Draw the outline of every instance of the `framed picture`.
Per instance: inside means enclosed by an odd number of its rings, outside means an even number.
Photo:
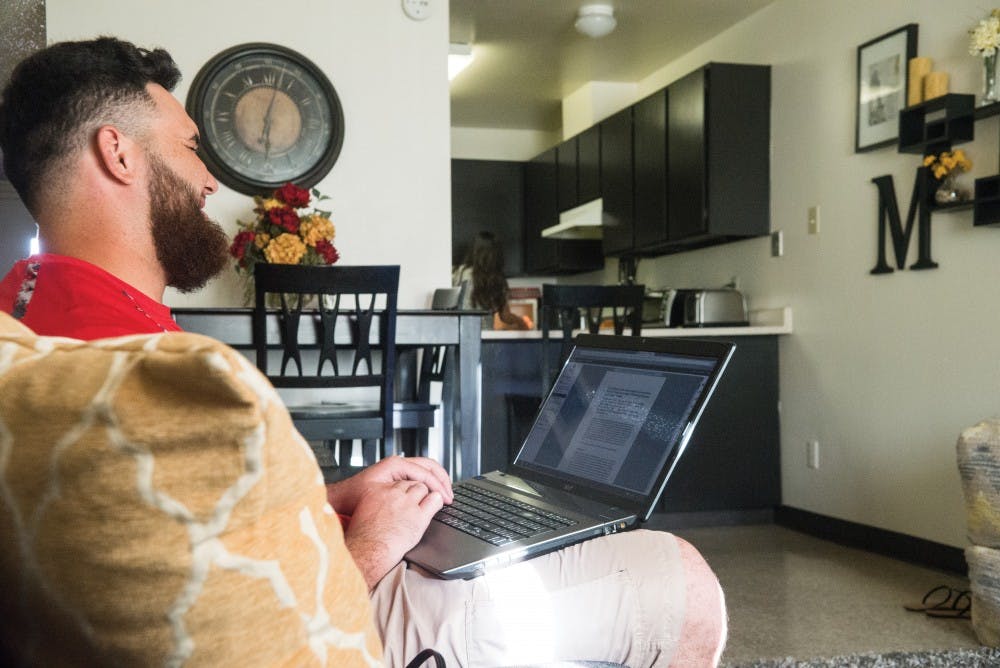
[[[898,139],[899,112],[906,104],[909,59],[916,55],[918,30],[917,24],[909,24],[858,46],[857,59],[856,152],[868,151],[894,143]]]

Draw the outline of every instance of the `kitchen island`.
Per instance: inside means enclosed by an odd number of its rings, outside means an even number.
[[[690,523],[767,520],[774,506],[781,504],[778,363],[778,337],[793,333],[790,307],[750,312],[750,326],[732,327],[672,328],[649,326],[641,334],[652,337],[719,338],[736,343],[734,356],[672,476],[663,495],[660,509]],[[504,469],[509,465],[533,421],[543,393],[541,376],[543,347],[540,331],[484,331],[481,351],[482,373],[482,469]],[[551,344],[547,353],[553,366],[558,362],[559,346]]]

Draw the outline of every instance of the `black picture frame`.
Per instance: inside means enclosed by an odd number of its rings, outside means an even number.
[[[909,60],[917,55],[918,25],[910,23],[862,44],[857,49],[856,111],[855,152],[866,152],[893,144],[897,141],[899,128],[899,111],[906,106]]]

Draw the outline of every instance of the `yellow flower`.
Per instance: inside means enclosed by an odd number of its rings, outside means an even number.
[[[306,252],[306,247],[298,235],[287,233],[283,233],[271,241],[264,250],[264,254],[268,262],[276,264],[298,264]]]
[[[930,168],[936,179],[941,179],[953,172],[962,172],[969,171],[972,167],[972,162],[966,156],[962,149],[957,149],[953,151],[945,151],[937,155],[929,155],[924,157],[923,165]]]
[[[261,232],[256,234],[254,239],[255,245],[258,249],[262,249],[266,247],[270,241],[272,236],[265,232]]]
[[[313,214],[304,219],[301,224],[299,230],[299,234],[303,240],[308,246],[315,247],[316,243],[322,240],[332,241],[335,235],[335,229],[331,221],[327,218],[317,214]]]
[[[271,209],[281,207],[285,205],[281,201],[273,197],[264,199],[260,203],[260,209],[263,211],[267,211]]]

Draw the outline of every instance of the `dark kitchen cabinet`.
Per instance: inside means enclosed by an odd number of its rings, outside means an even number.
[[[634,120],[634,239],[635,249],[640,251],[658,247],[667,242],[667,191],[668,187],[667,158],[667,114],[668,94],[665,88],[637,103],[633,106]]]
[[[578,137],[574,137],[559,144],[557,148],[557,211],[561,212],[574,208],[579,203],[578,174],[578,166],[579,146]]]
[[[556,263],[556,241],[542,238],[541,230],[557,223],[558,219],[558,175],[557,152],[554,147],[525,164],[524,192],[525,196],[524,207],[525,214],[524,245],[525,272],[529,274],[540,273]]]
[[[631,252],[634,246],[633,221],[634,210],[633,185],[633,108],[629,107],[604,120],[600,125],[600,185],[604,211],[603,250],[606,255],[615,255]]]
[[[525,201],[524,180],[525,164],[521,162],[481,160],[456,160],[451,160],[452,196],[452,265],[462,264],[475,236],[482,231],[493,232],[503,245],[505,262],[504,271],[507,276],[520,275],[524,269],[524,205]]]
[[[600,127],[595,125],[559,145],[557,150],[558,170],[558,211],[563,212],[601,197],[600,164]]]
[[[742,238],[765,235],[770,232],[769,192],[770,119],[770,66],[711,63],[668,86],[667,141],[667,243],[677,249]]]
[[[736,343],[736,350],[683,455],[679,460],[663,495],[660,510],[668,512],[734,511],[768,509],[781,504],[778,336],[765,335],[725,338]],[[483,397],[482,406],[483,470],[507,469],[521,446],[535,418],[543,395],[541,377],[543,346],[540,340],[483,340],[481,356]],[[557,346],[549,354],[559,356]]]
[[[769,233],[770,66],[710,63],[633,105],[634,135],[634,181],[633,246],[627,249],[624,237],[613,236],[611,243],[605,242],[605,252],[614,255],[660,255]]]
[[[564,148],[560,146],[547,151],[525,164],[524,183],[524,273],[536,275],[576,273],[601,269],[604,263],[600,241],[550,239],[542,237],[541,230],[559,224],[560,163],[559,154]],[[575,142],[572,150],[575,156]]]
[[[601,144],[600,125],[595,125],[582,132],[577,136],[578,144],[577,174],[578,190],[577,206],[587,203],[602,196],[601,173]]]

